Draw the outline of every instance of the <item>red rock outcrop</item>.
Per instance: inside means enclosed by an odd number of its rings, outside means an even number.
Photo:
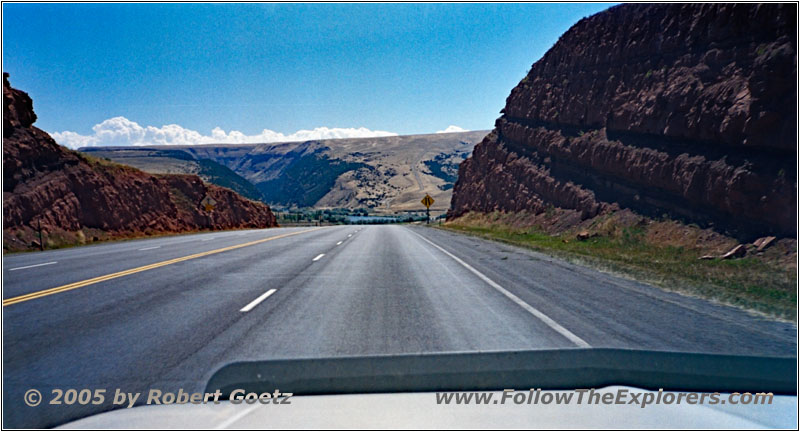
[[[544,211],[551,206],[574,211],[582,220],[622,206],[650,216],[669,216],[747,238],[765,235],[796,236],[796,4],[634,4],[618,6],[584,19],[567,31],[512,91],[496,127],[461,165],[448,217],[457,217],[469,211]]]
[[[268,206],[242,197],[231,190],[207,184],[195,175],[151,175],[130,167],[88,157],[60,146],[45,132],[31,125],[36,119],[30,96],[10,86],[8,76],[4,74],[3,90],[4,108],[3,153],[3,221],[5,249],[23,249],[29,246],[30,235],[40,223],[45,232],[62,236],[84,230],[103,233],[111,237],[174,232],[239,228],[260,228],[277,226],[276,219]],[[200,202],[206,194],[218,202],[211,214],[201,209]]]

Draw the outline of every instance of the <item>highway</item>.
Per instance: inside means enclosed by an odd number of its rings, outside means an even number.
[[[51,427],[108,407],[43,405],[28,408],[22,401],[27,389],[39,389],[48,400],[51,388],[119,388],[132,393],[151,389],[201,391],[215,370],[232,361],[374,354],[591,347],[623,347],[647,349],[794,356],[796,326],[574,265],[536,252],[423,226],[382,225],[374,226],[297,227],[184,235],[3,256],[3,427]]]

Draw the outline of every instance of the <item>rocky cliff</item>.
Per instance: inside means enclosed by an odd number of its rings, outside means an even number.
[[[493,132],[477,145],[471,157],[462,163],[448,216],[457,217],[469,212],[543,212],[555,208],[571,213],[577,222],[623,207],[654,218],[665,215],[746,239],[768,234],[796,236],[796,4],[635,4],[618,6],[578,22],[541,58],[511,93]]]
[[[45,132],[33,126],[36,119],[31,99],[27,94],[10,86],[8,76],[4,74],[3,90],[4,108],[3,151],[3,212],[4,250],[26,249],[36,241],[38,226],[47,234],[45,240],[54,245],[125,236],[210,229],[259,228],[276,226],[276,220],[268,206],[243,198],[231,190],[206,184],[199,177],[192,175],[151,175],[130,167],[88,157],[60,146]],[[206,194],[218,202],[214,211],[209,213],[201,209],[200,202]]]

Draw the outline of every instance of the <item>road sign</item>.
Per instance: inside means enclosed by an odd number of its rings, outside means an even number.
[[[424,198],[421,201],[422,204],[426,206],[426,223],[430,223],[430,207],[435,201],[430,195],[426,194]]]
[[[202,199],[200,204],[203,206],[206,211],[211,211],[214,209],[217,202],[212,198],[207,195]]]

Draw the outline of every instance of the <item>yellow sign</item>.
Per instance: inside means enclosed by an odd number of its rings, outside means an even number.
[[[426,206],[426,208],[430,208],[433,204],[435,201],[434,199],[427,194],[426,195],[421,201],[422,204]]]
[[[211,211],[215,208],[216,202],[214,199],[207,195],[203,198],[203,199],[200,204],[203,206],[206,211]]]

